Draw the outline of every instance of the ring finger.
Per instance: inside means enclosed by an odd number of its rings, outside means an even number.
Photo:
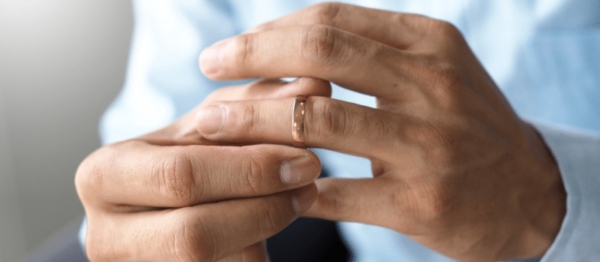
[[[304,132],[305,146],[323,148],[365,157],[383,157],[391,152],[382,152],[380,148],[398,148],[404,146],[402,132],[397,123],[407,126],[411,123],[400,114],[396,114],[325,97],[309,96],[306,102],[306,108]],[[198,131],[206,138],[212,141],[233,141],[247,143],[263,143],[292,144],[292,126],[291,121],[293,98],[285,99],[226,102],[216,103],[210,106],[222,108],[224,114],[213,114],[218,119],[212,120],[221,124],[218,128],[209,129],[202,125],[198,125]]]

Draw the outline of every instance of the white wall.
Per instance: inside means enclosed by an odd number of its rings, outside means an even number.
[[[130,2],[121,0],[87,1],[65,0],[0,0],[0,262],[16,261],[27,252],[31,252],[60,227],[84,214],[75,191],[73,177],[79,162],[99,145],[97,133],[97,124],[102,112],[117,94],[123,81],[132,23]]]
[[[25,243],[23,237],[23,225],[21,222],[21,216],[18,201],[18,194],[12,161],[6,116],[6,112],[4,112],[4,107],[0,106],[0,262],[5,261],[10,261],[16,259],[16,255],[24,252],[25,248]],[[4,105],[4,97],[0,88],[0,105]],[[6,257],[1,255],[6,253]],[[11,256],[8,256],[10,252]]]

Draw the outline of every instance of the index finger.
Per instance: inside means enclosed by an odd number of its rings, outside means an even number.
[[[180,207],[231,199],[268,195],[304,186],[317,179],[321,171],[319,159],[315,154],[307,150],[275,145],[255,145],[242,147],[224,146],[206,146],[198,145],[165,147],[152,145],[139,141],[128,141],[102,149],[90,155],[91,161],[87,159],[82,163],[76,179],[79,186],[89,188],[95,197],[82,196],[82,201],[101,201],[109,207],[120,206]]]
[[[309,76],[330,81],[347,88],[366,94],[382,97],[396,97],[400,93],[405,92],[409,86],[416,86],[411,72],[423,67],[423,61],[419,61],[412,54],[366,38],[331,27],[319,25],[300,26],[238,36],[222,41],[203,51],[200,57],[200,65],[203,72],[207,77],[217,80],[229,80],[261,77],[270,78],[275,78]]]

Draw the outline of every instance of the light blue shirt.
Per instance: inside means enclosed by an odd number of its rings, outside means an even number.
[[[567,213],[558,237],[541,261],[590,261],[600,258],[600,1],[584,0],[571,1],[559,0],[538,1],[530,0],[404,0],[400,1],[388,0],[349,0],[342,2],[395,11],[417,13],[451,22],[459,28],[473,50],[519,114],[533,122],[543,136],[558,162],[567,193]],[[297,0],[185,0],[169,1],[135,0],[135,26],[127,76],[124,88],[101,120],[100,133],[105,144],[131,138],[165,126],[197,105],[214,89],[235,83],[211,81],[202,75],[198,68],[198,56],[202,50],[219,40],[233,36],[261,23],[274,19],[320,1]],[[354,260],[362,262],[399,261],[452,261],[391,230],[374,226],[345,222],[340,224],[342,235],[354,254]],[[315,150],[332,175],[343,177],[371,177],[369,160],[323,150]],[[374,107],[373,98],[335,87],[332,97]]]

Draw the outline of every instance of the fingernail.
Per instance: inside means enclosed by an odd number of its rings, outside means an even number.
[[[220,70],[222,62],[222,51],[225,44],[221,42],[214,45],[206,49],[201,53],[200,58],[200,66],[203,73],[208,74],[215,74]]]
[[[312,159],[305,155],[303,155],[292,159],[283,161],[280,171],[280,175],[281,179],[284,184],[293,185],[305,184],[317,178],[319,174],[316,165]]]
[[[214,134],[218,132],[222,129],[225,117],[225,110],[220,106],[209,106],[204,108],[200,109],[196,115],[196,123],[199,131],[204,135],[209,135]]]
[[[313,194],[312,190],[308,190],[305,188],[297,190],[296,191],[292,196],[292,205],[295,212],[299,215],[303,213],[310,208],[314,200]]]

